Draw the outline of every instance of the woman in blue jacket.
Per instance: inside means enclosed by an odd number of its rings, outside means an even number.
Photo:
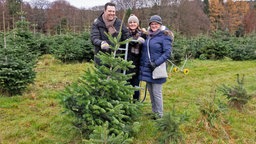
[[[153,15],[150,19],[149,26],[148,35],[144,44],[143,44],[141,60],[140,65],[140,80],[144,81],[147,83],[147,87],[150,94],[151,103],[152,107],[152,111],[157,117],[155,118],[161,118],[163,115],[163,104],[162,89],[162,85],[166,82],[166,78],[153,79],[152,76],[152,71],[158,66],[165,62],[169,58],[171,54],[172,44],[172,38],[168,35],[166,34],[165,30],[161,30],[162,25],[162,21],[161,17],[157,15]],[[148,51],[149,49],[150,57],[150,61],[149,58]]]

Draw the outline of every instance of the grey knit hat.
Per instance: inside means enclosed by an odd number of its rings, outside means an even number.
[[[151,16],[149,23],[149,26],[152,22],[156,22],[162,25],[162,20],[160,16],[158,15],[155,15]]]
[[[134,15],[132,13],[128,19],[128,23],[131,23],[129,22],[133,21],[139,24],[139,19]]]

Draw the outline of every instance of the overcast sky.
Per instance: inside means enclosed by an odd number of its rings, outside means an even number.
[[[70,3],[72,5],[78,8],[90,8],[96,6],[103,5],[108,2],[110,2],[110,0],[64,0]],[[22,0],[28,2],[29,2],[34,0]],[[57,0],[46,0],[50,2],[52,2]]]

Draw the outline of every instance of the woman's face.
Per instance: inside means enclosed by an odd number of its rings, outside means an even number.
[[[138,26],[138,25],[139,24],[134,21],[130,21],[128,24],[129,29],[132,30],[136,30]]]
[[[160,30],[161,25],[159,23],[155,22],[151,22],[150,25],[150,29],[154,32],[158,30],[159,28]]]

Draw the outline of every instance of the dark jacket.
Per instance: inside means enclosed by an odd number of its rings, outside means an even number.
[[[141,54],[142,44],[140,44],[137,42],[131,41],[129,44],[127,60],[130,61],[132,61],[132,63],[135,67],[136,68],[132,68],[127,71],[128,75],[130,73],[135,73],[135,74],[138,78],[140,67],[140,60]],[[135,32],[133,32],[129,31],[129,37],[131,37],[134,39],[132,40],[137,40],[139,36],[140,37],[146,38],[145,37],[141,32],[141,31],[137,29]],[[132,49],[137,49],[138,51],[138,53],[133,52]]]
[[[104,22],[102,17],[103,13],[100,16],[94,20],[91,30],[91,41],[95,48],[94,53],[95,56],[99,51],[106,52],[110,53],[112,51],[108,50],[109,51],[103,50],[101,48],[101,43],[102,41],[106,41],[109,45],[112,45],[110,41],[108,39],[107,35],[104,33],[107,32],[108,34],[108,30]],[[114,21],[114,26],[117,31],[119,31],[112,35],[114,36],[114,37],[118,35],[120,29],[122,22],[121,20],[117,18],[115,22]],[[127,39],[129,34],[127,29],[123,24],[122,28],[121,33],[122,31],[121,41],[123,41]],[[99,65],[99,61],[98,59],[94,59],[97,65],[98,63]]]
[[[171,37],[165,34],[164,31],[160,31],[159,33],[151,37],[152,36],[147,36],[147,38],[144,44],[143,43],[142,54],[140,63],[140,80],[153,83],[160,84],[166,82],[166,78],[154,79],[152,77],[152,71],[150,65],[149,56],[148,58],[147,44],[149,44],[149,49],[151,60],[151,61],[156,63],[156,66],[158,66],[164,62],[170,57],[172,48],[172,41]]]

